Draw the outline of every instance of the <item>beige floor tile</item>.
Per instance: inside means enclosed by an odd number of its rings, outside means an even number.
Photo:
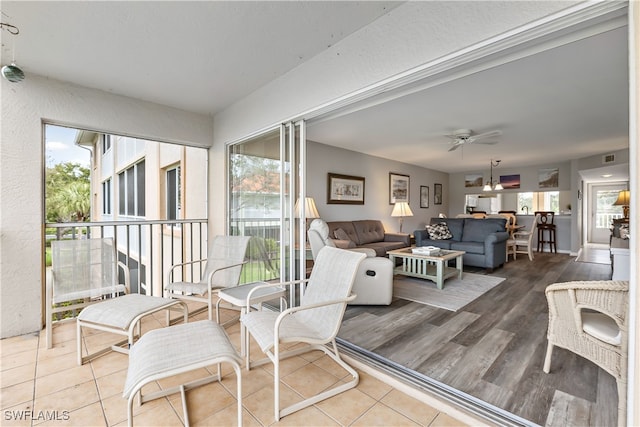
[[[363,372],[359,372],[359,382],[357,388],[364,393],[368,395],[377,401],[383,398],[383,396],[390,392],[394,388],[389,385],[368,374]]]
[[[187,391],[186,398],[189,417],[191,423],[197,423],[230,406],[237,410],[237,401],[220,383],[216,382]],[[168,397],[175,410],[183,419],[183,410],[181,394],[177,393]]]
[[[124,370],[128,369],[128,355],[117,352],[111,352],[96,358],[90,361],[95,377],[98,378],[105,376]]]
[[[38,351],[37,356],[38,361],[45,360],[51,358],[55,358],[63,355],[68,356],[72,353],[75,361],[76,347],[76,341],[75,339],[72,341],[67,341],[54,345],[51,349],[47,349],[45,345],[40,347]],[[41,342],[47,341],[42,333]]]
[[[302,426],[309,427],[321,427],[340,426],[337,422],[327,415],[315,407],[311,406],[303,409],[280,419],[280,421],[271,425],[278,426],[293,426],[298,427]]]
[[[141,407],[134,407],[134,425],[138,427],[149,426],[157,427],[164,426],[181,426],[182,424],[180,417],[177,414],[170,403],[165,399],[158,399],[159,404],[153,407],[153,410],[148,410],[140,411],[145,405]]]
[[[26,365],[31,364],[36,362],[36,351],[32,350],[29,350],[20,352],[16,353],[13,353],[6,355],[3,354],[0,363],[0,369],[3,371]]]
[[[400,413],[406,416],[412,420],[422,425],[429,425],[434,420],[438,413],[436,409],[429,406],[397,390],[392,390],[381,399],[380,401]]]
[[[108,421],[109,425],[126,424],[127,414],[127,406],[128,400],[123,397],[122,394],[117,394],[105,399],[102,399],[105,415]],[[137,399],[136,397],[133,405],[134,415],[147,411],[152,411],[164,405],[170,404],[166,398],[161,398],[146,402],[142,406],[138,406]],[[160,390],[154,382],[155,389],[152,390],[154,391]],[[178,426],[182,425],[177,417],[176,421]]]
[[[393,426],[397,427],[404,426],[418,426],[419,424],[414,422],[408,418],[385,405],[381,403],[377,403],[368,411],[364,414],[351,425],[356,426]]]
[[[260,368],[256,368],[249,371],[242,369],[242,390],[243,398],[254,393],[258,390],[267,387],[273,388],[273,376],[268,373],[264,370]],[[237,384],[235,375],[228,375],[222,378],[222,383],[233,396],[236,396]]]
[[[203,427],[226,427],[237,426],[237,406],[231,406],[225,408],[209,417],[199,422],[191,422],[194,427],[202,426]],[[262,425],[245,409],[243,410],[242,427],[258,427]]]
[[[281,378],[309,364],[310,362],[299,356],[294,356],[280,361],[280,372]],[[262,366],[263,369],[273,375],[274,367],[273,363],[269,363]]]
[[[36,378],[35,397],[43,396],[72,386],[76,384],[80,384],[94,379],[93,374],[89,365],[83,365],[68,369],[63,370],[47,376]]]
[[[457,427],[466,426],[466,424],[444,413],[439,413],[435,418],[428,426],[431,427]]]
[[[99,396],[94,381],[89,381],[59,391],[35,398],[34,407],[34,411],[67,411],[71,412],[88,405],[99,402]]]
[[[350,389],[331,398],[318,403],[317,406],[324,412],[336,420],[342,425],[349,425],[359,418],[376,404],[375,400],[357,389]]]
[[[327,355],[325,355],[320,358],[314,361],[313,364],[332,374],[334,376],[339,379],[351,379],[351,376],[348,371],[347,371],[337,363],[330,357]]]
[[[38,361],[36,369],[36,377],[41,377],[45,376],[64,370],[72,368],[78,366],[77,362],[75,357],[71,357],[67,354],[63,354],[56,357],[53,357]]]
[[[281,381],[289,386],[297,392],[306,397],[310,397],[334,386],[339,380],[328,372],[312,364],[309,364],[286,376],[282,377]]]
[[[274,396],[273,385],[263,388],[243,398],[243,406],[260,422],[264,425],[270,425],[275,422],[274,405]],[[286,385],[280,386],[280,407],[284,408],[302,400],[301,396],[293,391]]]
[[[71,412],[65,415],[65,413],[57,413],[56,415],[61,418],[68,417],[68,420],[61,421],[59,420],[55,420],[39,422],[34,421],[34,425],[41,427],[49,426],[58,427],[62,425],[67,426],[87,427],[88,426],[96,427],[103,426],[107,426],[100,403],[95,403]]]
[[[0,372],[0,383],[3,388],[29,381],[33,380],[35,373],[36,367],[36,363],[31,363],[24,365],[20,366],[10,369],[4,370]]]
[[[0,341],[0,354],[2,358],[6,357],[10,355],[27,351],[34,351],[38,348],[39,342],[39,334],[28,334],[4,339]]]
[[[98,390],[100,394],[101,398],[108,398],[114,395],[122,396],[123,391],[127,373],[126,369],[108,375],[97,378],[96,379]]]
[[[52,329],[52,342],[54,347],[60,345],[64,343],[73,342],[75,346],[76,334],[76,330],[75,321],[66,321],[61,323],[55,324]],[[46,336],[43,334],[40,344],[40,348],[46,348]]]
[[[5,409],[19,404],[26,403],[30,406],[33,400],[34,386],[34,381],[32,380],[10,386],[4,387],[0,390],[0,401],[1,409]]]

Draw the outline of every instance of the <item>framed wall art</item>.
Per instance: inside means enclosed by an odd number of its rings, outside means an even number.
[[[519,189],[520,187],[520,174],[514,174],[512,175],[500,175],[499,181],[501,185],[502,185],[504,189]]]
[[[398,202],[409,202],[409,189],[410,177],[406,175],[394,173],[389,173],[389,204],[394,204]]]
[[[465,175],[465,186],[466,188],[475,187],[482,187],[483,185],[483,174],[469,174]]]
[[[429,208],[429,187],[427,186],[420,186],[420,208]]]
[[[365,186],[365,178],[361,177],[337,174],[332,173],[328,173],[327,192],[327,204],[364,204]]]
[[[434,205],[441,205],[442,203],[442,184],[435,183],[434,186]]]
[[[539,188],[557,188],[559,185],[559,168],[546,168],[544,169],[539,169],[538,174],[538,184]]]

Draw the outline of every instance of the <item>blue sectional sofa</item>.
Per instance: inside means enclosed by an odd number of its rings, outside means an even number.
[[[446,223],[452,238],[444,239],[431,239],[427,229],[415,230],[414,235],[417,246],[434,246],[445,249],[466,251],[463,257],[464,265],[487,268],[488,273],[504,264],[506,257],[506,244],[509,234],[505,229],[506,219],[496,218],[477,219],[473,218],[431,218],[430,225]]]

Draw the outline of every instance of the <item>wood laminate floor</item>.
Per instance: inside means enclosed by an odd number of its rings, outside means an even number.
[[[338,336],[343,339],[401,365],[421,373],[539,425],[616,426],[617,410],[617,392],[614,378],[592,363],[564,349],[554,349],[550,374],[545,374],[542,369],[546,347],[548,311],[544,290],[549,284],[577,280],[608,280],[612,271],[608,265],[575,261],[574,257],[564,254],[535,253],[534,262],[522,257],[494,271],[491,275],[507,278],[504,282],[457,312],[453,312],[395,298],[390,306],[349,306]]]

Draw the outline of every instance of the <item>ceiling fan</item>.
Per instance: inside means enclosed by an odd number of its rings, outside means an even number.
[[[470,144],[474,143],[481,144],[488,144],[490,145],[495,144],[499,141],[485,141],[485,139],[500,136],[503,132],[499,130],[496,130],[478,134],[474,134],[472,130],[468,129],[459,129],[450,134],[445,136],[453,140],[449,143],[453,146],[447,151],[453,151],[457,149],[457,148],[466,144]]]

